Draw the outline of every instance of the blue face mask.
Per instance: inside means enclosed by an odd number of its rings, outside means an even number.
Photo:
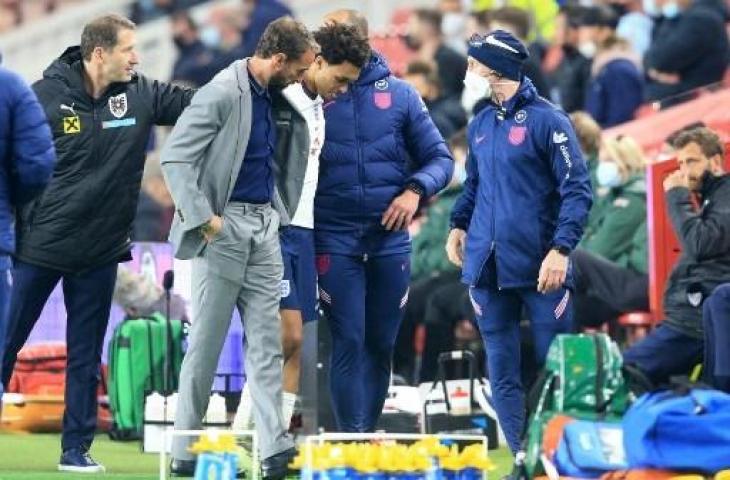
[[[676,2],[670,2],[662,5],[662,14],[665,18],[672,19],[677,17],[681,12],[680,8]]]
[[[220,31],[216,27],[212,26],[205,26],[200,32],[200,39],[203,44],[210,48],[218,48],[221,42],[221,38]]]
[[[598,183],[601,187],[612,188],[620,186],[622,183],[622,179],[618,167],[616,163],[603,161],[599,163],[596,173]]]

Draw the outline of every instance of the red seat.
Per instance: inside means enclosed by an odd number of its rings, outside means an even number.
[[[640,312],[631,312],[621,315],[618,319],[619,325],[625,328],[627,332],[627,337],[626,339],[628,346],[645,337],[654,325],[654,316],[649,312]]]

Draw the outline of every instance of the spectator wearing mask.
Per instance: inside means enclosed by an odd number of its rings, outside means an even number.
[[[468,16],[465,11],[465,3],[461,0],[439,0],[438,8],[442,15],[441,29],[443,33],[445,43],[460,54],[465,55],[467,50],[467,45],[463,40],[464,30],[467,28]]]
[[[644,172],[646,161],[640,147],[632,137],[620,136],[615,139],[608,139],[603,142],[596,174],[598,183],[597,198],[583,237],[580,246],[611,261],[618,261],[630,247],[631,241],[637,228],[643,224],[646,218],[646,185]]]
[[[588,82],[590,77],[591,60],[579,52],[579,29],[581,17],[586,7],[570,6],[563,6],[557,18],[555,41],[561,46],[563,57],[551,76],[551,81],[553,85],[553,91],[551,98],[568,113],[579,110],[583,110]]]
[[[585,109],[604,129],[634,119],[634,113],[643,102],[643,75],[640,69],[641,62],[639,57],[632,52],[628,43],[615,35],[618,18],[609,7],[601,6],[588,8],[583,16],[579,30],[579,49],[585,57],[592,58],[591,75],[586,92]]]
[[[417,58],[423,61],[435,63],[441,86],[441,92],[444,97],[451,97],[460,98],[463,90],[463,85],[461,81],[466,70],[466,57],[446,45],[441,29],[442,15],[438,10],[430,9],[416,9],[409,20],[407,33],[404,38],[407,46],[416,52]]]
[[[408,64],[404,80],[416,89],[423,100],[436,127],[444,138],[449,138],[459,130],[466,126],[467,122],[466,114],[459,101],[453,97],[446,97],[442,95],[439,79],[431,63],[418,60]]]
[[[616,33],[618,37],[626,40],[631,47],[631,50],[642,58],[650,44],[653,25],[653,19],[643,8],[643,0],[616,0],[609,4],[619,17]]]
[[[725,21],[716,8],[696,0],[650,0],[661,13],[654,30],[651,45],[644,57],[644,66],[648,77],[647,90],[647,98],[651,101],[661,101],[663,108],[688,99],[690,91],[699,87],[712,84],[722,80],[727,66],[729,49]]]
[[[601,128],[590,115],[583,111],[578,111],[570,114],[569,116],[574,128],[590,174],[592,190],[596,192],[598,188],[597,175],[599,149],[601,142]]]
[[[720,173],[724,155],[723,146],[718,136],[709,129],[701,128],[682,133],[674,142],[680,169],[665,178],[664,185],[669,217],[682,246],[682,253],[668,280],[663,301],[665,320],[645,338],[624,353],[624,363],[636,365],[656,384],[668,381],[670,376],[686,374],[703,358],[702,303],[716,287],[730,278],[730,176]],[[693,195],[699,202],[699,208],[694,208]]]
[[[703,369],[706,382],[716,388],[730,394],[730,351],[727,347],[730,342],[730,283],[725,283],[715,289],[713,293],[705,302],[703,309],[704,339],[704,354]]]
[[[576,324],[586,327],[597,327],[618,317],[620,313],[631,310],[646,310],[648,306],[646,207],[646,188],[644,176],[645,159],[639,145],[629,136],[604,141],[600,154],[600,160],[597,171],[598,190],[602,195],[597,196],[579,249],[572,254],[576,283],[574,300]]]
[[[172,80],[185,83],[196,87],[200,87],[210,81],[219,70],[219,66],[216,62],[216,52],[204,44],[200,39],[198,28],[188,12],[177,12],[171,16],[171,25],[173,36],[173,40],[178,52],[178,56],[173,67]]]
[[[243,58],[248,58],[248,46],[244,44],[244,40],[242,31],[247,21],[243,7],[222,5],[211,9],[206,27],[201,30],[201,39],[207,47],[218,52],[220,56],[217,67],[224,68],[234,61]]]

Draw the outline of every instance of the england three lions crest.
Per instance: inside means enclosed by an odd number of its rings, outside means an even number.
[[[118,118],[122,118],[127,112],[128,105],[126,93],[122,93],[122,94],[109,98],[109,107],[110,111],[114,117]]]

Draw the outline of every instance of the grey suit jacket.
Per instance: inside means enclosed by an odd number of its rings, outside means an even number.
[[[221,216],[230,196],[240,169],[249,139],[252,119],[252,105],[247,65],[247,60],[238,60],[220,72],[194,95],[192,102],[179,118],[161,153],[162,170],[176,207],[169,238],[174,247],[176,258],[187,259],[197,256],[204,249],[205,241],[199,229],[215,214]]]

